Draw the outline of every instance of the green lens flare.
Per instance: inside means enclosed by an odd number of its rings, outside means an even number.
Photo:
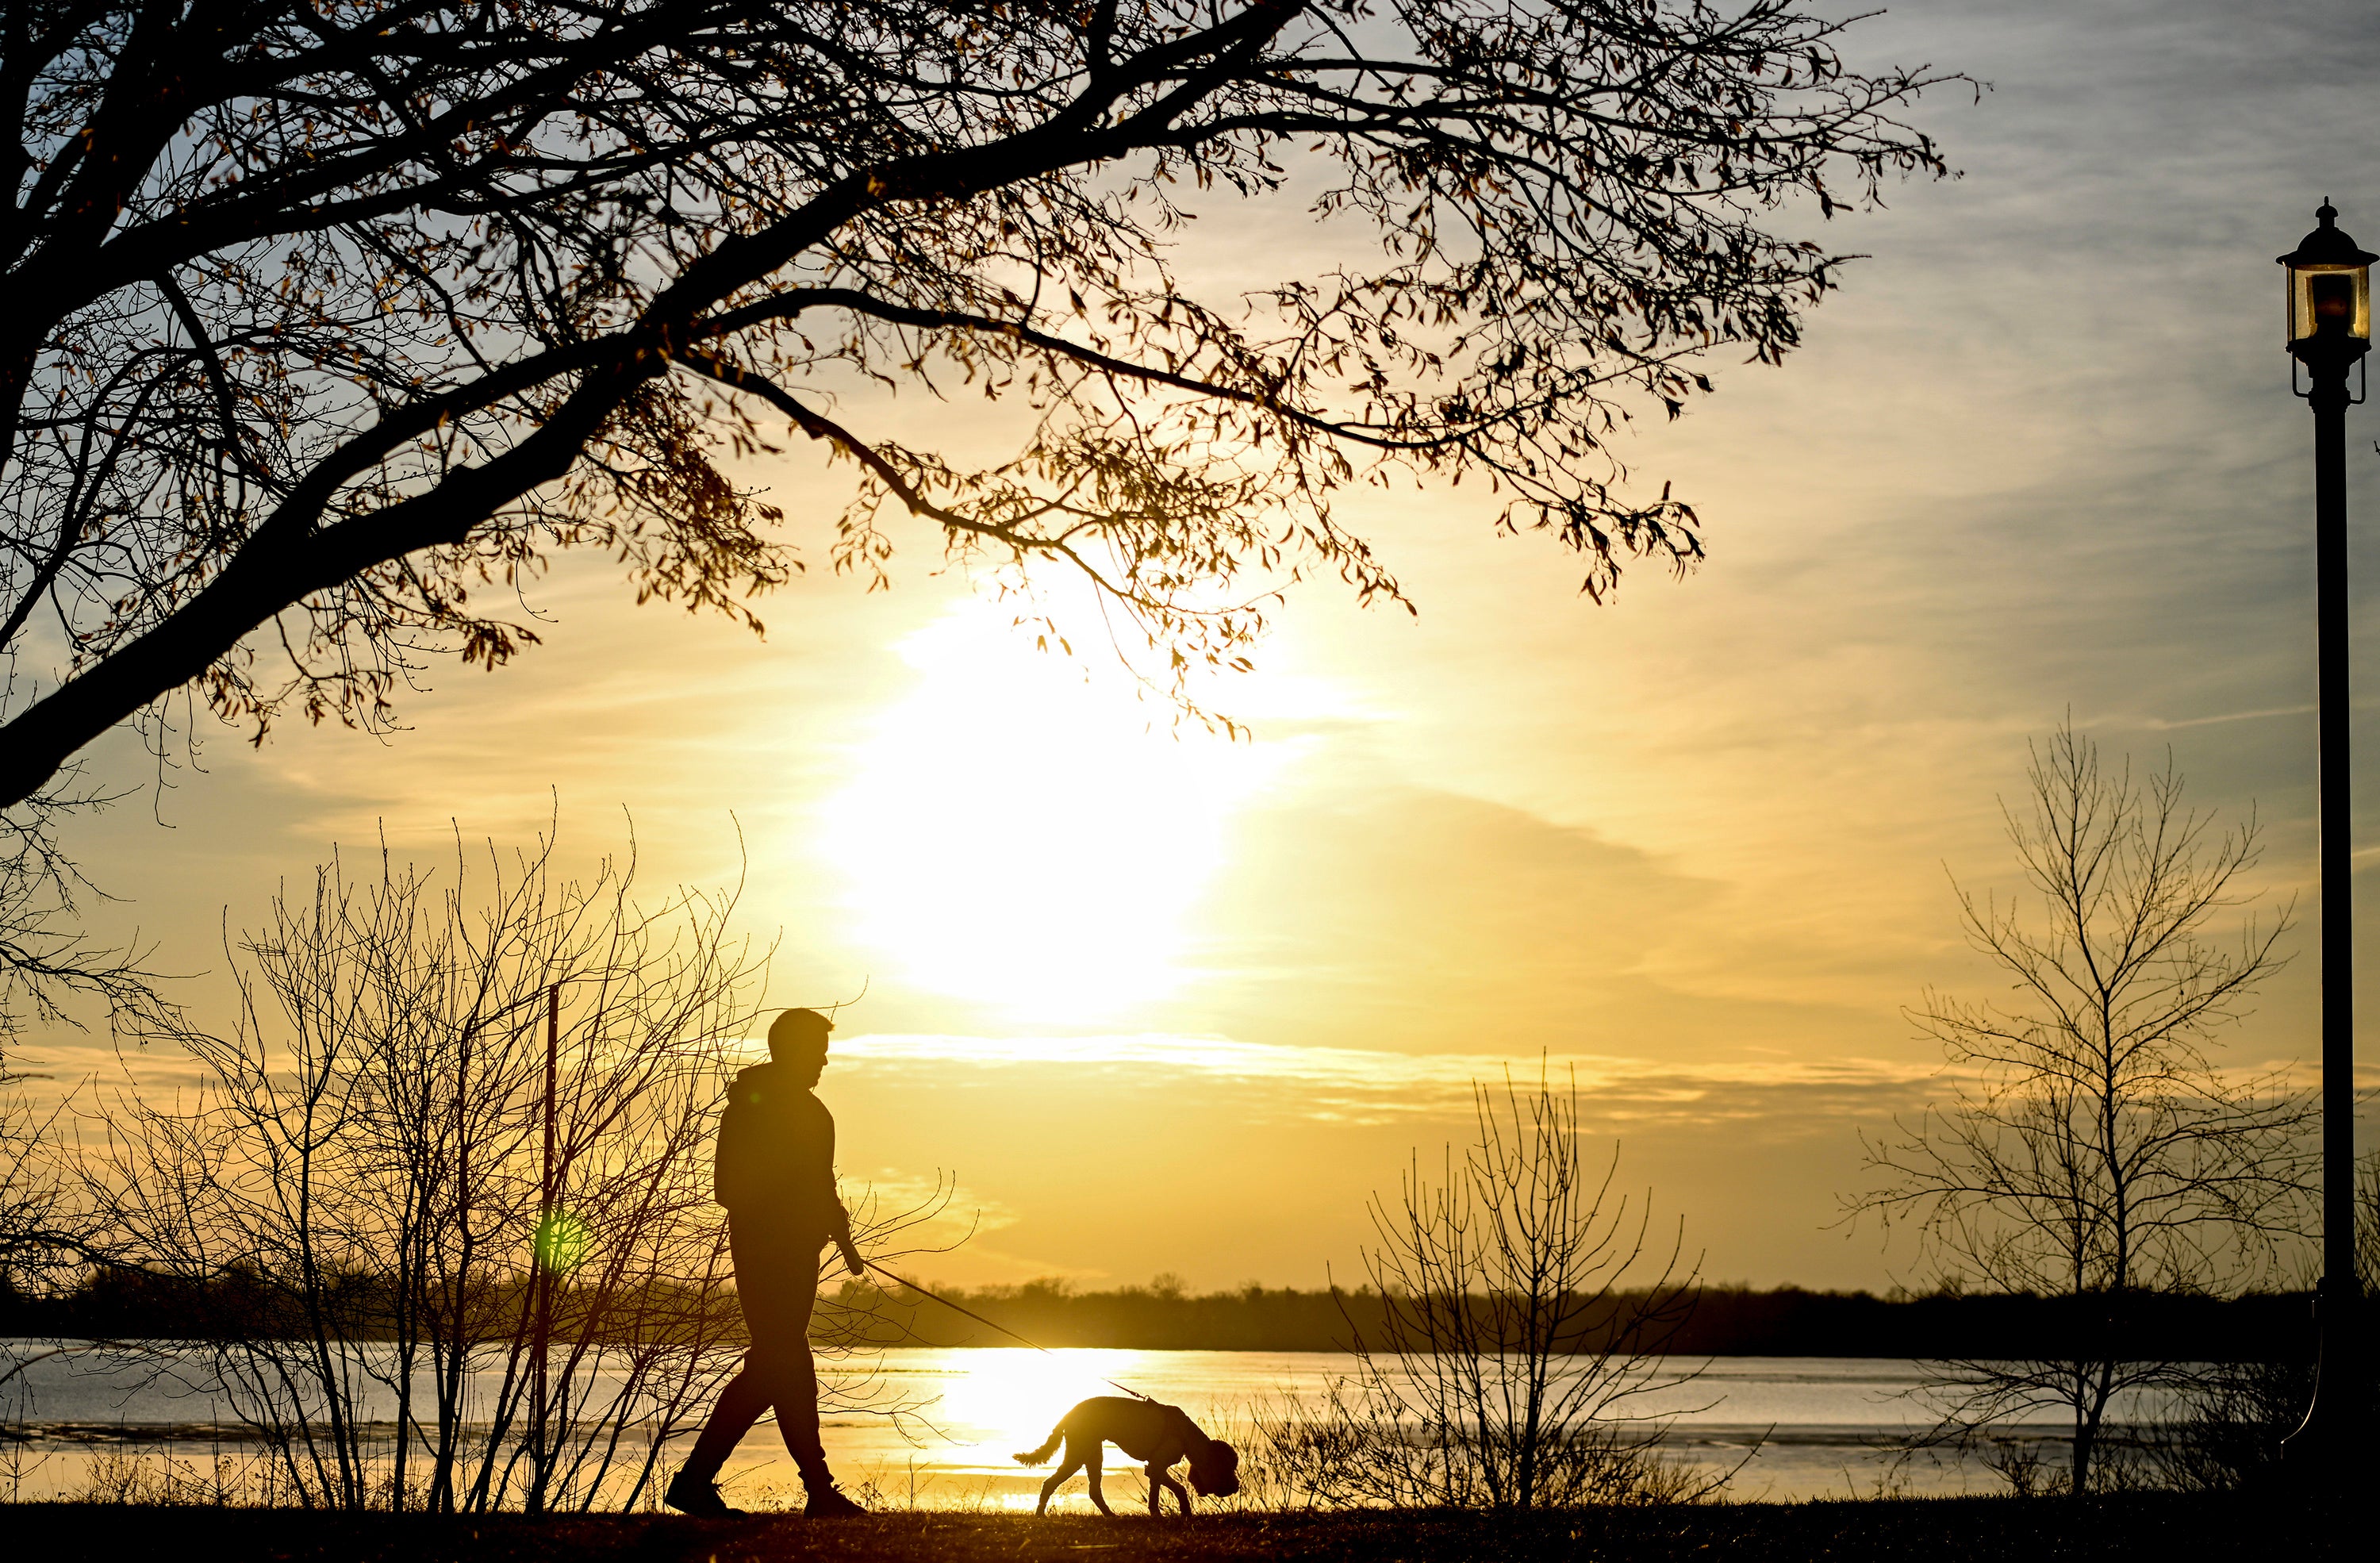
[[[551,1273],[565,1274],[576,1269],[588,1259],[593,1242],[586,1223],[567,1212],[554,1211],[540,1221],[535,1234],[534,1252],[537,1264]]]

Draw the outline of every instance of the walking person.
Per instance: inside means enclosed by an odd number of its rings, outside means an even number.
[[[832,1021],[812,1010],[783,1012],[768,1031],[771,1061],[741,1071],[730,1089],[718,1143],[714,1193],[727,1210],[736,1293],[751,1341],[743,1367],[726,1387],[689,1456],[663,1494],[668,1506],[693,1516],[731,1515],[714,1484],[724,1461],[763,1412],[773,1407],[782,1438],[800,1471],[809,1517],[858,1515],[866,1510],[834,1486],[820,1443],[816,1368],[808,1338],[823,1246],[832,1240],[853,1277],[866,1273],[834,1181],[834,1121],[813,1093],[826,1062]]]

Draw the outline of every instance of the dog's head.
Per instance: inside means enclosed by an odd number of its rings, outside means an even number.
[[[1230,1496],[1241,1490],[1237,1473],[1240,1457],[1235,1448],[1227,1442],[1216,1438],[1192,1456],[1189,1470],[1190,1482],[1200,1496],[1211,1497]]]

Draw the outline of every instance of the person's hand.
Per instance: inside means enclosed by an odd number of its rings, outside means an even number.
[[[849,1273],[856,1278],[864,1278],[866,1274],[866,1265],[856,1246],[846,1242],[842,1245],[842,1256]]]

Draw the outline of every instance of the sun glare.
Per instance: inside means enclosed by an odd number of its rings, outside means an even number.
[[[912,691],[879,717],[851,782],[827,806],[825,853],[847,878],[856,933],[918,987],[1008,1007],[1018,1018],[1074,1022],[1107,1016],[1171,993],[1181,982],[1185,915],[1220,863],[1228,820],[1278,764],[1271,748],[1170,727],[1163,707],[1138,698],[1122,673],[1038,651],[988,606],[969,602],[904,642],[902,652],[919,676]]]

